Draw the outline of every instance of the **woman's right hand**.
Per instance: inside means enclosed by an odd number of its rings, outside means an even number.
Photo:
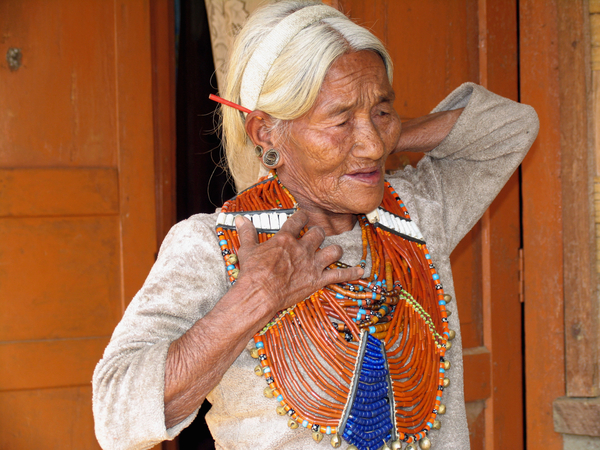
[[[262,291],[256,296],[267,300],[265,314],[270,316],[267,321],[278,311],[289,307],[303,300],[316,291],[329,284],[355,280],[363,276],[363,269],[356,267],[341,269],[326,269],[329,265],[340,259],[343,253],[341,247],[333,244],[318,250],[325,238],[325,231],[320,227],[311,227],[301,238],[297,237],[308,222],[308,216],[303,210],[298,210],[289,218],[275,235],[267,241],[259,244],[256,230],[251,221],[241,215],[236,217],[235,223],[237,228],[240,244],[238,254],[240,265],[240,273],[235,287]]]
[[[298,211],[290,217],[276,234],[266,242],[259,244],[256,230],[249,220],[241,216],[235,217],[240,243],[238,254],[240,265],[240,273],[237,281],[208,314],[199,320],[185,333],[170,345],[165,368],[165,387],[164,398],[166,427],[170,428],[183,420],[199,407],[206,396],[216,385],[256,332],[260,330],[277,312],[303,300],[317,290],[329,284],[355,280],[363,275],[363,269],[357,267],[327,270],[327,266],[336,261],[343,255],[340,246],[331,245],[318,250],[325,237],[325,233],[321,227],[313,227],[298,240],[299,234],[308,221],[306,212]]]

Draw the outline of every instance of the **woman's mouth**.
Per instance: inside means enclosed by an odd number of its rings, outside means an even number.
[[[379,183],[381,178],[381,169],[378,167],[374,168],[370,168],[360,169],[351,173],[347,174],[347,176],[356,181],[372,185],[375,185]]]

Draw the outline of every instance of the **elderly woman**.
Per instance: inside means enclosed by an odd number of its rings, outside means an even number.
[[[535,111],[467,83],[456,90],[428,116],[401,124],[393,105],[392,64],[383,45],[372,34],[332,8],[314,3],[284,0],[257,11],[239,33],[231,57],[225,96],[247,112],[223,106],[223,134],[229,165],[240,193],[225,204],[219,214],[197,215],[175,226],[166,238],[151,273],[117,327],[94,376],[94,410],[98,440],[104,449],[143,449],[172,438],[191,423],[205,397],[213,404],[207,419],[218,449],[312,449],[326,436],[333,446],[357,449],[469,449],[463,393],[459,323],[455,308],[449,253],[479,218],[521,161],[537,134]],[[416,168],[408,167],[383,180],[386,157],[400,150],[426,152]]]

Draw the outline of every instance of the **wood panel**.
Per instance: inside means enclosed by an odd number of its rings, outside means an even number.
[[[453,272],[460,274],[460,278],[455,284],[455,292],[458,310],[460,315],[461,333],[463,348],[477,348],[483,345],[483,325],[482,282],[481,245],[481,225],[479,222],[455,248],[451,255],[451,261]]]
[[[38,167],[43,166],[114,166],[118,158],[115,131],[117,115],[114,106],[116,98],[115,67],[114,12],[112,2],[93,0],[82,2],[64,0],[65,7],[57,7],[56,3],[38,0],[0,2],[0,51],[3,76],[0,85],[0,97],[2,104],[0,111],[0,129],[4,144],[0,153],[0,166]],[[9,71],[5,56],[9,48],[19,48],[22,53],[22,66],[14,71]]]
[[[142,284],[154,260],[157,246],[155,198],[151,47],[149,0],[75,1],[8,0],[0,3],[1,60],[0,68],[0,218],[0,328],[0,449],[56,448],[77,450],[98,448],[93,431],[90,382],[93,370],[125,306]],[[21,50],[23,64],[10,68],[4,57],[9,48]]]
[[[523,239],[525,283],[525,331],[526,425],[528,447],[551,450],[562,450],[562,437],[553,430],[552,401],[565,393],[563,273],[562,189],[561,184],[560,110],[558,70],[558,38],[556,1],[520,0],[520,65],[521,101],[535,107],[540,120],[540,131],[537,139],[522,165]]]
[[[114,18],[116,49],[116,70],[118,124],[117,128],[121,226],[122,238],[121,244],[122,270],[122,306],[123,311],[143,283],[154,262],[157,252],[156,226],[154,154],[152,83],[152,60],[149,0],[116,0]]]
[[[85,385],[89,385],[94,368],[101,357],[108,342],[108,337],[96,338],[68,339],[21,342],[5,342],[0,345],[0,391],[6,391],[24,389],[43,389],[53,387],[63,387]]]
[[[118,185],[118,173],[116,168],[80,168],[76,169],[54,168],[12,169],[0,169],[0,217],[51,216],[92,215],[118,214],[119,208]]]
[[[100,448],[95,438],[91,408],[91,388],[87,386],[70,388],[0,392],[0,421],[2,431],[0,435],[0,448],[7,450],[56,449],[99,450]]]
[[[110,335],[120,317],[119,224],[117,216],[95,218],[0,218],[0,287],[1,291],[0,300],[0,341],[10,341],[67,338]]]
[[[477,347],[465,348],[463,354],[464,376],[465,374],[464,384],[465,402],[474,402],[480,400],[485,400],[489,398],[491,394],[491,355],[489,350],[483,346]]]
[[[576,397],[593,397],[599,395],[598,352],[598,314],[597,279],[595,253],[595,235],[593,215],[593,186],[594,166],[592,156],[590,123],[591,119],[591,96],[587,96],[591,89],[591,75],[589,61],[590,46],[587,2],[582,0],[557,2],[558,12],[560,95],[560,121],[561,145],[566,151],[561,152],[561,178],[562,182],[564,250],[564,285],[569,287],[564,292],[567,396]]]

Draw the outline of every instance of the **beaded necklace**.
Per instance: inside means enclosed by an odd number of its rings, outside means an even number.
[[[437,415],[445,413],[445,407],[441,402],[442,394],[449,381],[445,374],[451,364],[444,358],[455,333],[448,329],[446,303],[452,299],[444,291],[422,236],[398,195],[386,180],[383,200],[379,208],[371,213],[358,216],[362,234],[362,259],[359,264],[364,268],[370,252],[372,266],[370,276],[350,283],[328,285],[300,303],[278,313],[254,338],[256,347],[250,353],[261,362],[255,369],[256,374],[266,378],[265,396],[278,400],[277,414],[289,416],[289,428],[311,428],[314,441],[320,442],[325,434],[330,435],[333,448],[340,447],[343,439],[350,443],[349,450],[402,449],[402,442],[409,444],[404,450],[430,449],[429,431],[442,427]],[[237,253],[239,242],[234,223],[235,215],[243,214],[252,221],[258,232],[259,242],[264,242],[273,236],[297,207],[294,197],[280,182],[274,171],[268,176],[224,204],[218,217],[216,229],[231,284],[235,283],[239,273]],[[349,267],[340,261],[329,267]]]

